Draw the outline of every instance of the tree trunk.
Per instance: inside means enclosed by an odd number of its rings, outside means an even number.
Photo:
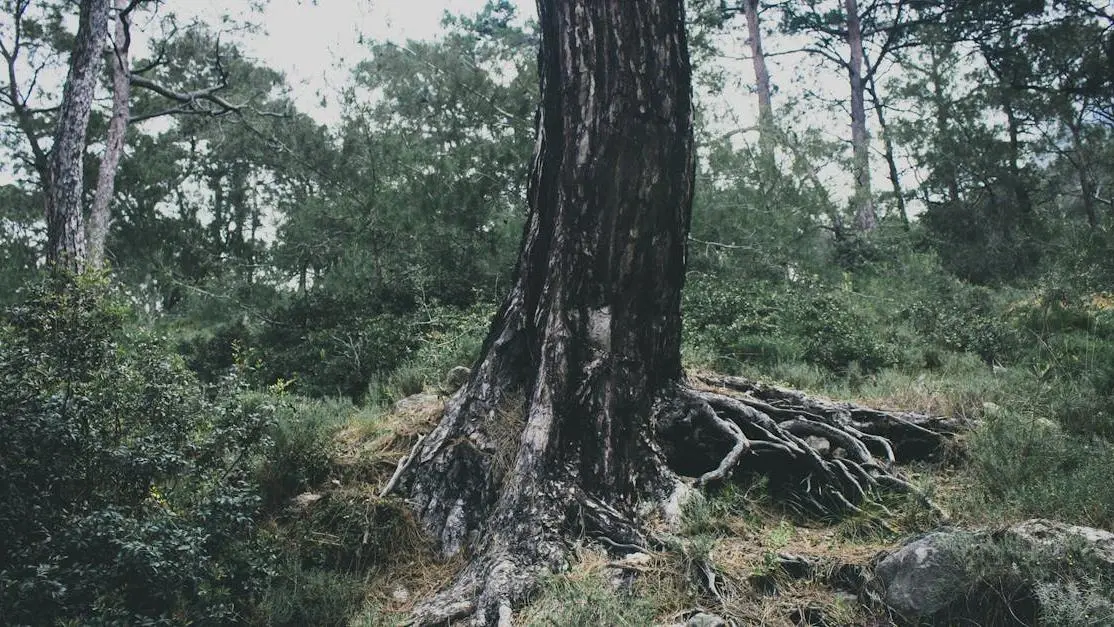
[[[129,58],[130,36],[126,14],[127,0],[115,0],[116,18],[112,60],[113,68],[113,98],[112,115],[107,132],[105,150],[100,162],[97,184],[90,212],[88,230],[88,259],[91,267],[101,267],[104,261],[106,240],[111,220],[110,206],[114,195],[115,180],[123,150],[130,111],[129,101],[130,95]]]
[[[1099,225],[1098,215],[1095,205],[1096,185],[1090,171],[1089,162],[1082,136],[1082,114],[1067,122],[1072,139],[1073,156],[1071,160],[1076,169],[1080,187],[1084,212],[1089,226],[1092,230],[1097,229]]]
[[[1009,93],[1010,87],[1003,85],[1006,94],[1003,98],[1002,105],[1007,118],[1008,144],[1008,187],[1016,204],[1016,209],[1021,217],[1022,224],[1027,226],[1031,221],[1032,203],[1028,188],[1025,182],[1020,163],[1021,155],[1021,143],[1020,139],[1021,127],[1021,122],[1017,114],[1012,97]]]
[[[558,567],[565,548],[556,542],[567,524],[570,504],[617,502],[631,504],[675,489],[650,438],[653,399],[680,379],[680,298],[694,173],[690,73],[681,0],[577,0],[537,3],[543,40],[539,61],[541,88],[537,146],[529,191],[530,211],[513,287],[489,333],[481,359],[464,389],[453,398],[440,425],[416,451],[416,462],[400,482],[420,517],[448,556],[459,551],[480,531],[477,552],[488,559],[456,586],[480,602],[472,608],[480,622],[490,622],[526,593],[540,569]],[[434,623],[446,613],[443,608],[430,614]]]
[[[759,14],[759,0],[744,0],[744,12],[747,25],[749,42],[755,75],[759,107],[759,143],[762,156],[769,162],[773,157],[774,124],[772,107],[770,79],[763,48]]]
[[[79,25],[59,113],[50,162],[50,184],[46,193],[47,259],[50,265],[80,271],[84,269],[86,261],[86,244],[83,214],[83,157],[86,140],[86,135],[101,57],[102,45],[106,38],[109,13],[109,0],[81,0]]]
[[[896,160],[893,141],[888,132],[884,114],[884,110],[874,77],[874,73],[872,71],[866,85],[872,100],[878,123],[878,129],[883,141],[884,151],[884,156],[888,169],[888,173],[900,217],[905,230],[909,230],[910,225]]]
[[[853,512],[867,489],[882,484],[910,488],[887,470],[896,449],[884,436],[866,432],[883,423],[870,417],[856,423],[853,412],[827,413],[821,406],[768,395],[770,387],[746,391],[738,379],[706,380],[707,389],[693,389],[684,380],[680,360],[681,300],[694,175],[691,86],[682,0],[539,0],[542,43],[539,61],[541,92],[536,150],[528,196],[530,210],[512,289],[497,314],[468,382],[450,399],[440,424],[415,445],[383,492],[402,492],[444,556],[470,550],[471,560],[450,587],[418,608],[414,622],[428,626],[468,618],[478,624],[509,624],[514,606],[524,601],[542,573],[564,566],[571,535],[581,535],[626,553],[650,543],[639,516],[655,510],[676,521],[689,486],[730,479],[736,470],[762,471],[805,512]],[[838,441],[848,458],[826,460],[801,439],[818,433]],[[898,434],[918,420],[903,418],[886,426]],[[918,425],[916,433],[938,446],[936,433]],[[874,460],[866,441],[886,459]]]
[[[850,98],[853,159],[852,171],[855,181],[854,198],[853,202],[856,228],[861,232],[870,232],[877,227],[877,216],[872,197],[869,160],[869,137],[867,131],[865,111],[864,84],[862,74],[864,54],[859,13],[857,7],[857,0],[845,0],[845,8],[847,16],[847,39],[850,50],[850,62],[848,66],[851,93]]]

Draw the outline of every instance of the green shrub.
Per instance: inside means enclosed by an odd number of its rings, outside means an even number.
[[[800,359],[802,352],[799,340],[783,332],[785,314],[783,308],[792,303],[792,297],[781,292],[772,284],[741,284],[701,277],[689,282],[683,294],[684,327],[683,340],[690,355],[694,352],[703,356],[704,366],[725,372],[737,373],[747,364],[772,364]]]
[[[294,392],[311,397],[345,396],[359,402],[367,392],[369,382],[378,377],[384,377],[407,360],[417,346],[417,339],[421,332],[412,316],[390,312],[368,315],[344,310],[344,303],[332,303],[323,297],[306,297],[273,314],[274,318],[252,339],[248,352],[255,370],[254,377],[257,384],[267,385],[280,380],[293,382]]]
[[[298,559],[293,559],[286,562],[265,594],[260,605],[260,623],[274,626],[338,626],[347,625],[351,617],[362,605],[366,593],[362,577],[348,573],[302,567]]]
[[[936,624],[975,623],[989,625],[1019,625],[1039,624],[1063,626],[1107,625],[1114,616],[1114,575],[1104,571],[1102,562],[1088,556],[1088,550],[1081,543],[1069,542],[1055,549],[1040,546],[1007,535],[978,542],[965,541],[943,548],[956,563],[962,565],[973,585],[964,600],[936,615]]]
[[[855,368],[862,372],[873,373],[886,366],[896,364],[898,360],[897,349],[880,338],[879,327],[866,317],[858,314],[855,307],[845,298],[841,298],[834,294],[819,294],[807,298],[795,309],[792,321],[794,334],[803,339],[805,347],[804,358],[834,371],[845,371]]]
[[[1017,332],[1002,315],[989,290],[985,288],[948,285],[927,294],[924,298],[913,303],[903,312],[918,333],[935,346],[954,352],[969,352],[977,355],[989,364],[998,363],[1007,363],[1015,357],[1021,341]]]
[[[270,443],[265,456],[255,473],[265,502],[269,506],[274,506],[299,493],[317,487],[328,478],[333,466],[334,441],[332,436],[354,410],[350,402],[338,400],[301,399],[296,401],[288,400],[277,407],[276,418],[269,431]]]
[[[396,372],[391,383],[402,396],[420,392],[422,387],[438,385],[452,368],[458,366],[471,367],[480,354],[480,349],[489,329],[495,308],[491,303],[482,302],[465,309],[444,306],[431,309],[425,312],[425,319],[421,325],[421,336],[416,350],[403,368]]]
[[[272,408],[264,403],[244,403],[237,380],[226,379],[211,402],[182,361],[157,338],[136,330],[123,331],[130,311],[102,278],[55,276],[25,288],[23,301],[0,317],[0,487],[0,605],[8,622],[46,624],[79,619],[84,623],[201,622],[237,622],[265,584],[272,554],[256,537],[254,518],[260,498],[246,480],[250,461],[261,449]]]

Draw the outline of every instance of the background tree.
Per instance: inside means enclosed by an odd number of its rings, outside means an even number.
[[[87,131],[101,58],[101,47],[107,33],[110,6],[108,0],[83,0],[80,5],[79,25],[64,89],[51,148],[46,192],[47,262],[77,271],[84,269],[86,262],[86,237],[83,211],[84,169],[83,157]]]
[[[105,6],[99,2],[81,2],[79,29],[74,37],[65,30],[68,3],[48,2],[33,6],[28,0],[12,0],[3,7],[12,24],[0,48],[7,69],[3,100],[13,123],[8,131],[17,133],[23,146],[14,151],[33,173],[47,200],[47,226],[48,252],[57,249],[62,238],[71,242],[65,246],[81,249],[79,265],[84,266],[89,248],[89,262],[97,267],[103,260],[116,172],[124,147],[127,125],[169,114],[203,115],[208,117],[255,112],[250,99],[235,101],[223,94],[229,87],[219,44],[205,50],[209,72],[191,72],[192,78],[209,81],[184,91],[153,78],[151,72],[167,64],[168,41],[155,39],[156,57],[132,69],[129,59],[131,15],[140,8],[158,6],[157,0],[124,0]],[[90,141],[86,134],[91,115],[98,131],[102,130],[93,109],[102,58],[110,56],[112,105],[95,189],[86,190],[84,171]],[[61,101],[55,105],[48,87],[52,71],[66,55],[71,59]],[[130,93],[133,86],[157,95],[162,103],[145,107],[136,115],[130,115]],[[105,54],[108,32],[107,23],[113,15],[116,26],[110,54]],[[179,35],[173,14],[163,20],[171,41]],[[168,63],[188,64],[187,58],[176,58]],[[91,198],[87,219],[85,198]],[[186,29],[186,39],[198,29]],[[45,141],[48,136],[54,137],[48,146]]]

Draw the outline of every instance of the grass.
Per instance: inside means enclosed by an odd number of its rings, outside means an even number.
[[[1054,328],[1041,327],[1041,347],[1004,365],[990,365],[980,356],[921,346],[907,327],[892,334],[908,342],[896,364],[867,373],[853,363],[837,372],[799,361],[792,350],[773,351],[784,359],[734,364],[732,370],[753,378],[875,406],[963,417],[978,427],[961,438],[964,452],[941,466],[917,465],[903,469],[912,482],[963,526],[993,526],[1039,515],[1097,527],[1114,525],[1114,488],[1106,477],[1114,463],[1114,448],[1105,435],[1114,432],[1102,393],[1109,381],[1100,361],[1106,350],[1097,335],[1060,337]],[[850,565],[863,565],[911,535],[934,528],[941,522],[911,496],[880,494],[862,505],[862,513],[836,521],[800,521],[771,499],[761,480],[750,486],[731,486],[690,501],[671,543],[637,563],[619,563],[590,546],[577,545],[568,571],[547,577],[533,600],[516,614],[516,623],[528,625],[600,624],[633,625],[682,622],[700,609],[744,624],[787,625],[822,615],[829,624],[862,624],[874,619],[873,610],[832,586],[832,577]],[[360,408],[340,401],[291,401],[296,410],[282,422],[289,465],[316,479],[298,479],[298,489],[317,487],[331,493],[301,532],[302,551],[318,561],[302,559],[286,581],[302,581],[306,598],[300,616],[309,616],[317,597],[344,585],[360,590],[358,603],[337,592],[338,603],[348,608],[350,625],[389,625],[404,621],[419,600],[446,586],[464,562],[435,560],[416,535],[407,537],[402,513],[374,497],[419,435],[432,429],[444,410],[444,398],[431,394],[390,406],[398,397],[421,390],[443,363],[397,372],[385,387],[391,394],[380,403]],[[1086,578],[1041,583],[1034,588],[1048,624],[1082,624],[1073,615],[1101,623],[1112,616],[1104,579]],[[499,443],[499,467],[510,467],[523,417],[525,400],[515,396],[493,413],[489,429]],[[388,554],[362,548],[355,567],[326,559],[337,547],[367,544],[360,532],[370,520],[387,545],[407,548]],[[691,345],[685,351],[686,365],[702,366],[723,360],[705,345]],[[807,556],[810,566],[805,576],[790,576],[781,564],[788,555]],[[326,473],[308,471],[320,468],[320,458],[306,454],[310,449],[327,452]]]

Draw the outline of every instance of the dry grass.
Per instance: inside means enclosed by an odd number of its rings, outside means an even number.
[[[428,552],[419,552],[389,568],[378,571],[369,578],[367,584],[368,591],[363,610],[350,624],[357,625],[399,624],[409,617],[420,602],[431,597],[439,591],[447,587],[466,564],[466,560],[461,556],[448,560],[440,560]]]
[[[878,618],[849,594],[832,589],[825,575],[841,564],[866,564],[881,551],[892,549],[899,539],[894,533],[871,533],[869,524],[862,533],[854,520],[835,525],[799,525],[770,503],[744,495],[744,514],[717,513],[709,532],[681,539],[676,550],[654,552],[637,565],[620,564],[603,552],[577,544],[569,571],[547,582],[536,602],[520,610],[515,624],[558,624],[557,607],[603,608],[614,617],[643,616],[658,624],[674,624],[701,610],[715,613],[738,624],[794,625],[807,615],[822,615],[828,624],[871,624]],[[408,453],[419,434],[431,431],[444,411],[444,399],[430,395],[414,396],[372,421],[352,421],[337,433],[338,465],[349,468],[368,495],[376,494],[402,457]],[[365,609],[352,623],[365,626],[395,624],[405,620],[417,604],[447,586],[464,565],[464,557],[442,562],[424,548],[408,548],[368,575]],[[494,445],[497,468],[506,469],[513,463],[524,418],[525,399],[514,396],[491,415],[484,429]],[[878,404],[930,411],[955,409],[944,404],[931,405],[932,391],[910,387],[907,396],[892,388],[889,394],[868,399]],[[934,482],[935,499],[946,507],[959,502],[964,491],[962,474],[954,473]],[[779,553],[806,557],[815,562],[815,575],[793,580],[777,568]],[[886,522],[901,534],[916,531],[904,523],[904,510],[895,507],[896,518]],[[715,574],[717,596],[710,591],[700,566],[706,562]],[[626,580],[626,589],[617,589],[615,583]]]
[[[377,493],[389,479],[399,462],[411,449],[419,435],[430,432],[436,425],[444,411],[445,399],[431,394],[421,394],[401,400],[389,411],[371,420],[352,420],[334,435],[337,446],[334,461],[339,474],[348,480],[372,485]]]
[[[508,470],[514,462],[518,452],[522,432],[525,426],[526,398],[520,393],[508,396],[490,416],[484,425],[484,429],[494,446],[494,471],[500,476]]]

